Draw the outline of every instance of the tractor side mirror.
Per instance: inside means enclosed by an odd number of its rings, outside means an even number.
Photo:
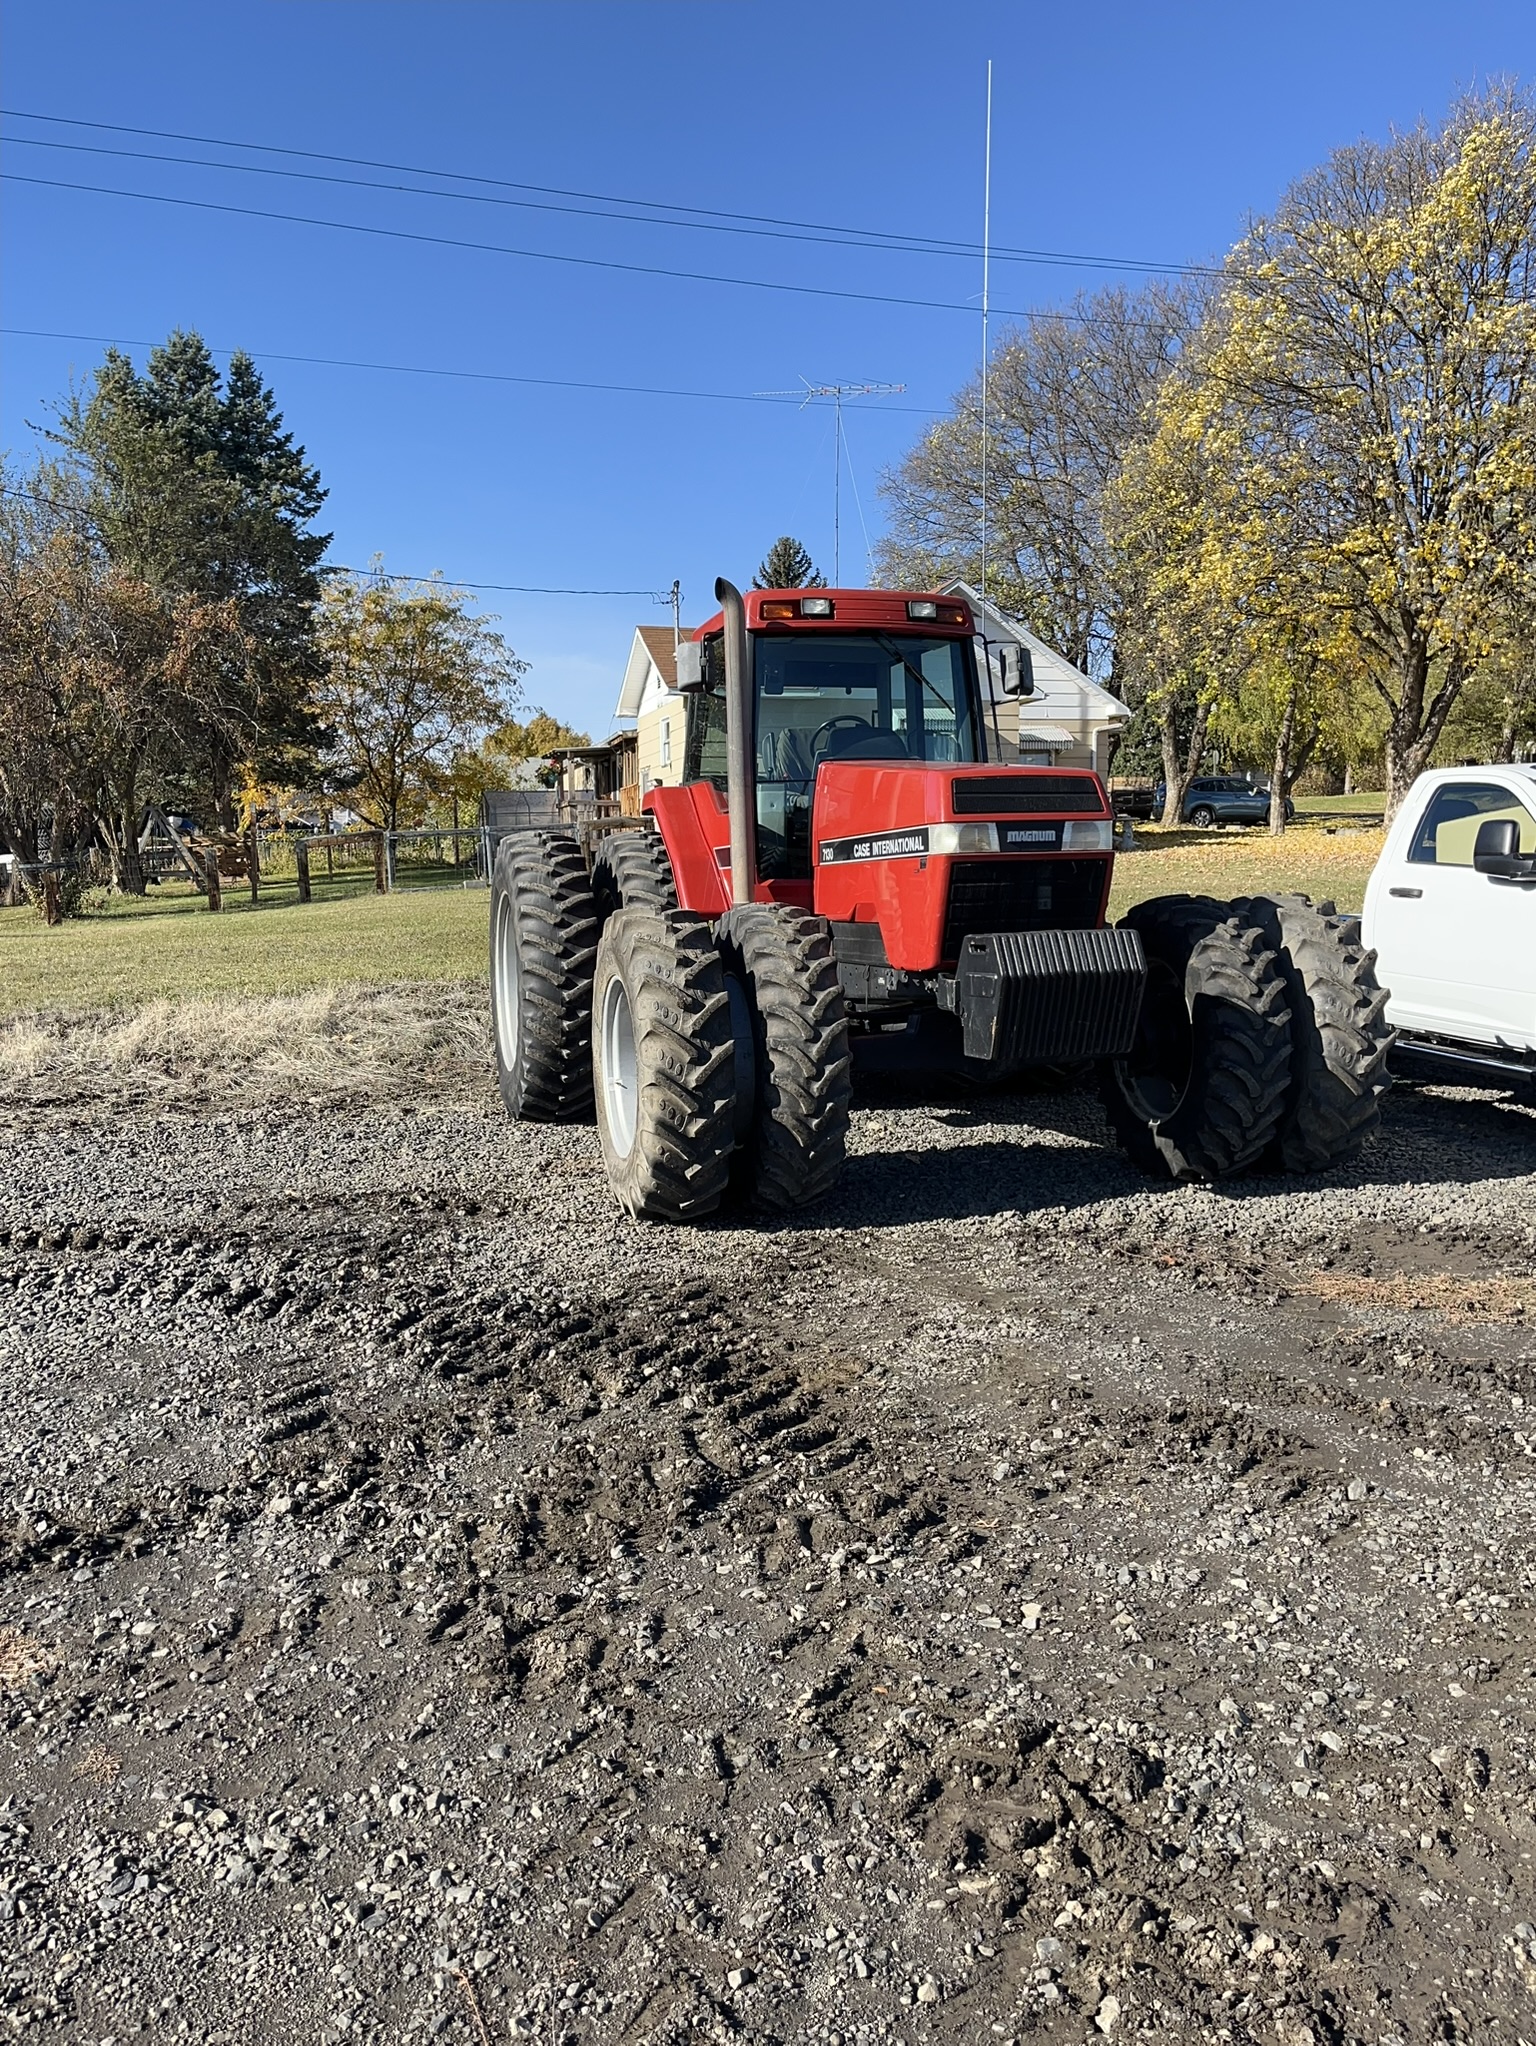
[[[1519,826],[1514,818],[1491,818],[1482,823],[1478,830],[1474,846],[1473,865],[1476,871],[1494,878],[1517,880],[1536,880],[1536,855],[1524,856],[1519,853]]]
[[[1033,661],[1030,649],[1022,643],[1004,642],[998,648],[1001,688],[1005,694],[1026,697],[1034,695]]]
[[[705,688],[704,649],[702,642],[689,639],[681,642],[676,649],[676,689],[682,693],[699,693]]]

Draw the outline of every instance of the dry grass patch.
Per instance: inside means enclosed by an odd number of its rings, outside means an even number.
[[[74,1111],[83,1106],[239,1106],[278,1103],[325,1105],[348,1100],[454,1093],[484,1087],[489,1069],[486,995],[480,983],[364,989],[325,989],[297,995],[151,1000],[135,1010],[46,1013],[0,1021],[0,1108]]]
[[[23,1690],[31,1678],[54,1667],[55,1658],[18,1629],[11,1627],[0,1627],[0,1696],[10,1696]]]
[[[1536,1280],[1501,1276],[1472,1278],[1443,1273],[1365,1277],[1325,1272],[1313,1274],[1308,1289],[1324,1300],[1356,1307],[1390,1312],[1411,1311],[1436,1312],[1455,1324],[1518,1322],[1536,1313]]]

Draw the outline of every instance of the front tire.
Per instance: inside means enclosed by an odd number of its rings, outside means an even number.
[[[1330,902],[1314,906],[1306,896],[1254,897],[1233,907],[1261,927],[1277,953],[1291,1011],[1291,1087],[1286,1110],[1266,1163],[1276,1170],[1308,1174],[1354,1158],[1380,1125],[1380,1099],[1391,1084],[1386,1062],[1396,1034],[1384,1018],[1389,993],[1380,987],[1374,971],[1376,954],[1361,945],[1359,919],[1339,916]]]
[[[735,1103],[734,1044],[720,957],[707,924],[685,912],[623,907],[609,916],[598,945],[591,1022],[598,1130],[605,1172],[620,1206],[633,1217],[682,1222],[701,1219],[717,1209],[729,1182]]]
[[[1286,1108],[1290,1074],[1289,1008],[1276,954],[1255,925],[1210,898],[1180,896],[1135,905],[1122,922],[1140,934],[1149,969],[1136,1043],[1128,1057],[1106,1062],[1100,1091],[1115,1136],[1135,1164],[1152,1176],[1184,1181],[1225,1178],[1255,1164],[1273,1140]]]
[[[1212,828],[1216,822],[1216,816],[1214,810],[1207,806],[1199,806],[1190,813],[1190,822],[1193,827],[1204,829]]]
[[[559,834],[508,834],[498,847],[492,879],[490,917],[490,973],[492,1028],[499,1087],[509,1116],[518,1120],[553,1122],[586,1119],[592,1110],[590,1035],[592,977],[597,945],[597,915],[577,841]]]
[[[750,1030],[752,1059],[738,1063],[738,1083],[748,1098],[739,1104],[737,1153],[733,1175],[734,1190],[749,1203],[771,1211],[790,1212],[822,1199],[836,1184],[845,1162],[851,1088],[851,1058],[844,1001],[826,921],[806,911],[755,903],[730,909],[718,924],[717,937],[726,976],[740,991],[738,1029]]]

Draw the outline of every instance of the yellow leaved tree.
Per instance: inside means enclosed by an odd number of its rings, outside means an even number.
[[[1536,230],[1536,116],[1527,97],[1501,90],[1462,102],[1445,124],[1342,150],[1294,189],[1233,253],[1198,363],[1201,448],[1222,477],[1239,525],[1281,569],[1273,619],[1326,661],[1356,662],[1384,706],[1388,812],[1429,760],[1468,677],[1505,641],[1509,616],[1536,563],[1536,383],[1533,234]]]

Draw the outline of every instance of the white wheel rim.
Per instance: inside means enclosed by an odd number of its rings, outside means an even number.
[[[638,1066],[631,1010],[622,979],[615,974],[604,990],[600,1035],[602,1100],[610,1141],[617,1156],[627,1157],[632,1149],[636,1135],[638,1100]]]
[[[520,976],[512,915],[512,902],[509,894],[503,894],[498,901],[494,950],[495,1018],[498,1044],[503,1067],[510,1071],[516,1062],[518,1052],[520,1013]]]

